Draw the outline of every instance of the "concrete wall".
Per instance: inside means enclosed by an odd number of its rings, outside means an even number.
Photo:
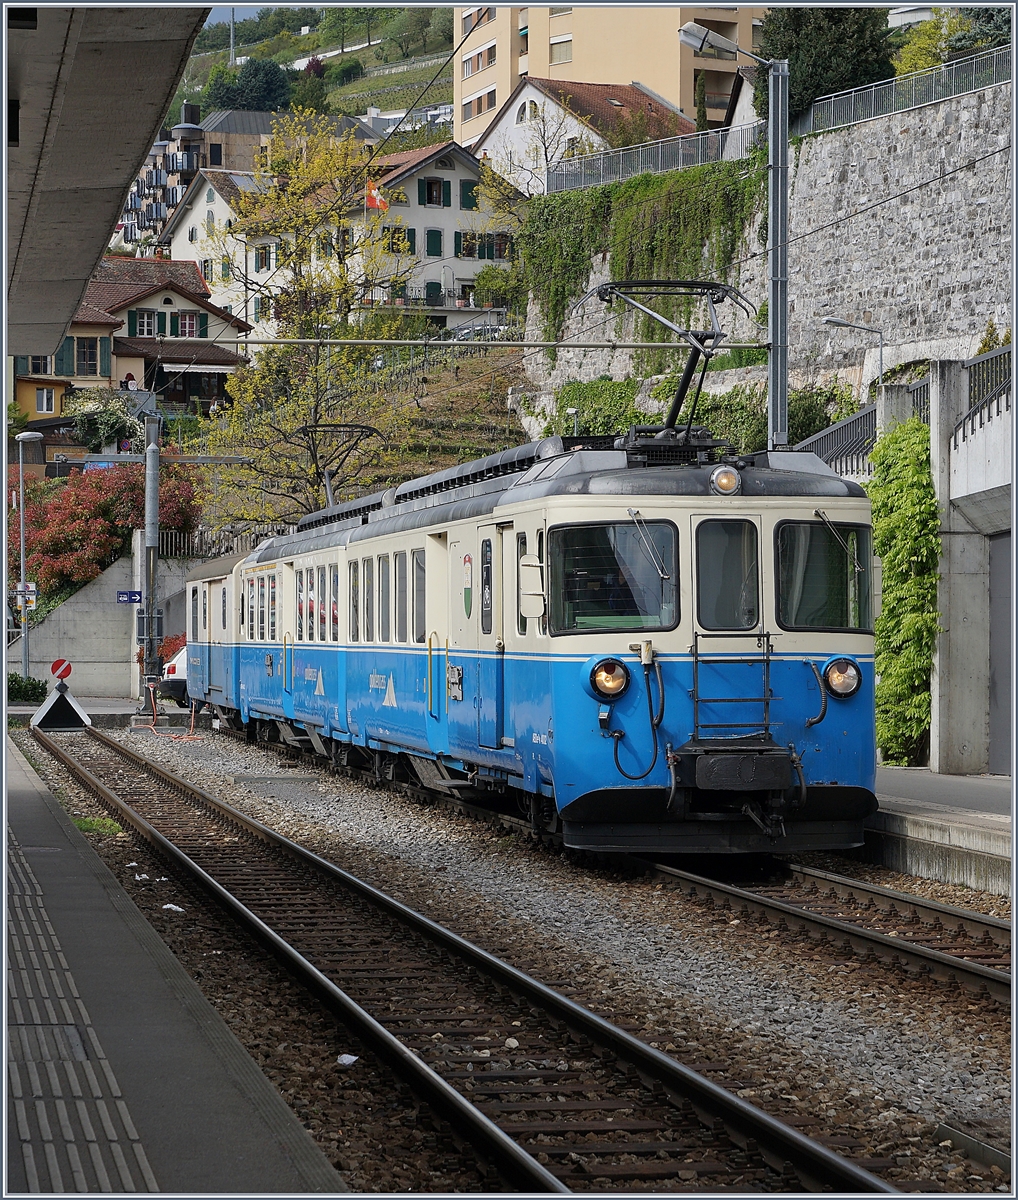
[[[836,316],[884,331],[884,369],[921,359],[966,359],[975,352],[989,317],[1001,328],[1011,325],[1012,239],[1010,151],[1011,85],[1000,86],[804,139],[797,151],[791,177],[789,268],[790,381],[794,385],[837,377],[851,384],[862,400],[879,375],[879,338],[873,333],[823,325],[824,316]],[[631,317],[605,322],[604,305],[593,299],[565,323],[563,337],[606,342],[604,351],[559,351],[556,365],[537,353],[524,360],[532,384],[551,389],[571,380],[591,380],[606,372],[618,380],[634,373],[633,353],[611,349],[609,342],[632,340],[635,328]],[[745,260],[730,279],[758,306],[767,297],[767,258],[761,252],[758,221],[749,227],[741,257]],[[767,339],[748,319],[727,307],[720,310],[721,320],[733,341]],[[588,286],[609,280],[610,264],[597,256]],[[528,314],[528,337],[541,337],[540,312],[533,301]],[[950,172],[978,158],[977,167]],[[909,194],[880,203],[914,186]],[[876,204],[858,217],[849,214]]]
[[[959,435],[957,447],[952,445],[950,467],[950,495],[953,505],[958,508],[973,527],[987,535],[1007,531],[1011,523],[1011,480],[1013,436],[1013,411],[1001,404],[1001,411],[984,424],[968,431],[965,440]]]

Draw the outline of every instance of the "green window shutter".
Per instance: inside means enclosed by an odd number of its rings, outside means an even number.
[[[100,376],[107,378],[111,377],[112,366],[111,363],[111,341],[110,337],[99,337],[99,372]]]
[[[128,336],[133,337],[137,336],[137,310],[128,310],[127,316],[128,320]]]
[[[409,253],[414,254],[416,253],[416,231],[412,228],[407,228],[404,230],[407,240]]]
[[[170,337],[179,337],[179,314],[175,312],[170,314]]]
[[[457,230],[454,234],[454,254],[457,258],[461,256],[462,248],[462,233]]]
[[[229,280],[231,275],[231,259],[227,256],[223,256],[221,263],[221,278],[224,280]]]
[[[442,231],[432,229],[426,231],[426,254],[429,256],[438,257],[442,257]]]
[[[261,299],[258,295],[253,298],[253,321],[257,323],[260,321],[261,311]]]
[[[29,356],[15,356],[15,375],[27,375],[29,372]]]
[[[199,338],[208,338],[208,313],[204,312],[199,312]]]
[[[54,366],[56,375],[67,377],[73,377],[75,370],[75,342],[73,337],[66,337],[63,342],[55,358]]]
[[[451,207],[452,203],[451,194],[451,180],[442,180],[442,201],[443,207]]]
[[[157,311],[157,334],[161,336],[166,336],[166,315],[165,311]]]
[[[418,204],[423,206],[427,204],[427,187],[426,180],[422,179],[418,179]]]
[[[476,186],[476,182],[471,180],[460,180],[460,207],[464,210],[475,210],[477,207]]]

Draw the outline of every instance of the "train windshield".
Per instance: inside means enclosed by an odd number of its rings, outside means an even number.
[[[871,532],[868,526],[814,522],[785,522],[779,526],[777,533],[779,624],[789,629],[857,630],[872,630],[872,577]]]
[[[551,632],[557,634],[578,632],[635,630],[646,631],[673,628],[678,621],[676,530],[669,522],[639,521],[557,528],[549,531],[550,598]]]

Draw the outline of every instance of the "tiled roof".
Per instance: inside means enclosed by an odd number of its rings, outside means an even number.
[[[79,306],[72,319],[73,323],[91,325],[102,325],[117,328],[123,324],[122,320],[113,316],[104,308],[90,301],[90,291],[86,288],[86,297]]]
[[[124,322],[110,314],[123,310],[128,305],[140,301],[164,289],[172,290],[186,302],[191,303],[223,319],[239,330],[247,330],[253,328],[236,315],[228,313],[211,302],[207,291],[198,294],[171,281],[156,282],[149,285],[106,283],[91,280],[87,286],[84,299],[74,319],[80,323],[107,324],[119,327]],[[201,278],[196,262],[182,260],[168,265],[193,268],[193,272],[184,276]]]
[[[208,339],[165,339],[130,337],[114,337],[113,351],[116,355],[141,357],[148,361],[159,361],[172,364],[200,364],[237,366],[247,361],[243,356]]]
[[[651,139],[695,132],[695,124],[653,95],[634,84],[628,85],[578,82],[529,77],[527,81],[599,131],[606,132],[640,116],[646,119],[646,135]]]
[[[207,298],[211,294],[194,261],[175,261],[160,259],[142,259],[113,256],[105,256],[94,271],[86,291],[85,300],[108,313],[130,302],[136,296],[146,294],[158,287],[170,285],[193,295]]]
[[[394,170],[405,171],[421,164],[445,150],[454,146],[459,148],[456,142],[448,140],[420,148],[379,156],[373,160],[372,166],[384,167],[388,171]]]
[[[240,110],[222,110],[210,113],[202,121],[200,126],[206,133],[256,135],[268,135],[272,133],[273,124],[283,113]],[[359,140],[376,139],[378,135],[357,118],[342,114],[334,114],[332,118],[332,125],[338,135],[352,129]]]
[[[201,173],[210,185],[214,187],[221,197],[235,210],[241,192],[257,190],[259,185],[257,176],[252,172],[229,171],[223,170],[203,169]]]

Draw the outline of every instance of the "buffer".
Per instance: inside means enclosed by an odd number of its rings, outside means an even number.
[[[61,678],[43,703],[30,719],[30,727],[38,728],[46,732],[64,732],[75,731],[92,725],[91,720],[71,694],[67,685]]]

